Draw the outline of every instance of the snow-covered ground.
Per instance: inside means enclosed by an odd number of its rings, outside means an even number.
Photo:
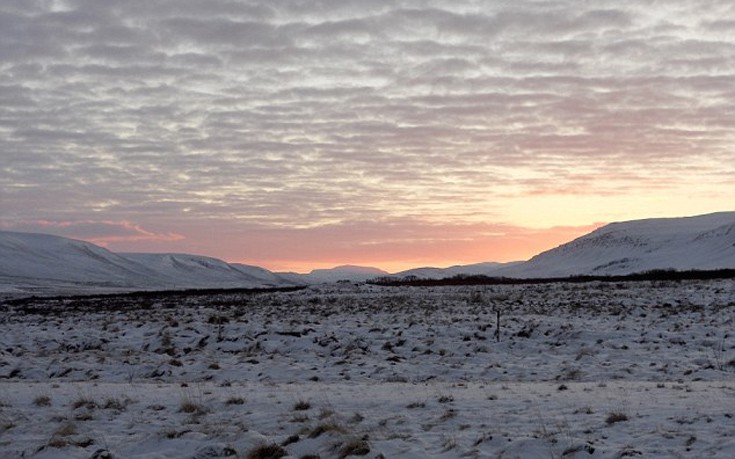
[[[708,281],[562,284],[476,287],[398,288],[343,284],[316,287],[288,293],[39,299],[0,304],[0,457],[79,458],[346,457],[359,454],[373,458],[479,457],[502,458],[735,457],[735,335],[735,280]],[[496,311],[500,311],[500,342],[496,341]]]

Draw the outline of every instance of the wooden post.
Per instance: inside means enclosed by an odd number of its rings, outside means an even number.
[[[496,310],[496,336],[497,342],[500,342],[500,310]]]

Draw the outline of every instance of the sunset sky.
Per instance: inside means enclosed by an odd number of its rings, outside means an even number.
[[[494,1],[270,0],[266,1],[120,0],[2,0],[0,8],[0,229],[50,233],[92,241],[115,251],[189,252],[281,270],[303,271],[342,264],[370,265],[393,271],[414,267],[526,259],[611,221],[735,210],[735,3],[731,0],[615,1]]]

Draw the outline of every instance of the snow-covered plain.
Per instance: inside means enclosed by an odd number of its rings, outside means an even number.
[[[735,280],[564,284],[471,287],[397,288],[345,284],[314,287],[296,292],[197,296],[184,294],[5,301],[0,306],[0,457],[79,458],[347,457],[358,454],[373,458],[502,458],[735,457],[735,338],[732,333],[735,310]],[[499,343],[495,337],[497,309],[501,312]]]

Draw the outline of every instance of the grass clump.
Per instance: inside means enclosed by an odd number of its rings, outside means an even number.
[[[343,427],[338,424],[334,422],[325,422],[318,425],[312,429],[308,436],[310,438],[316,438],[320,436],[325,433],[329,432],[346,433],[346,431]]]
[[[267,445],[260,445],[249,451],[247,455],[247,459],[280,459],[288,454],[286,450],[282,447],[276,444],[271,444]]]
[[[309,410],[311,407],[311,403],[308,401],[302,400],[300,400],[295,404],[293,409],[296,411],[302,411]]]
[[[370,446],[368,442],[364,439],[351,439],[342,446],[339,450],[339,458],[343,459],[349,456],[362,456],[367,455],[370,451]]]
[[[55,448],[62,448],[67,446],[71,443],[67,438],[77,434],[77,428],[75,424],[68,421],[63,423],[54,431],[50,440],[48,441],[47,446]]]
[[[441,403],[449,403],[454,401],[454,397],[450,395],[441,395],[440,397],[439,395],[438,402]]]
[[[179,407],[179,412],[186,413],[194,416],[198,416],[206,414],[210,411],[203,403],[203,397],[201,393],[193,394],[186,391],[182,393],[182,398]]]
[[[110,410],[121,411],[125,411],[128,403],[128,399],[122,399],[114,397],[107,398],[102,406],[103,409]]]
[[[207,408],[201,404],[190,400],[184,400],[179,407],[179,411],[184,413],[198,415],[202,415],[208,412]]]
[[[51,405],[51,398],[47,395],[41,395],[36,397],[35,397],[33,401],[33,404],[38,407],[46,407]]]
[[[80,397],[72,403],[72,408],[76,410],[77,409],[84,407],[90,410],[94,409],[99,405],[95,401],[89,398],[83,396]]]
[[[2,434],[6,431],[11,429],[17,426],[15,422],[11,419],[7,417],[2,415],[2,413],[0,413],[0,434]]]
[[[234,396],[227,399],[225,402],[226,405],[243,405],[245,402],[245,398],[241,397]]]
[[[605,421],[608,425],[611,425],[615,423],[626,421],[629,419],[627,415],[625,413],[621,412],[612,412],[610,413],[609,413]]]

